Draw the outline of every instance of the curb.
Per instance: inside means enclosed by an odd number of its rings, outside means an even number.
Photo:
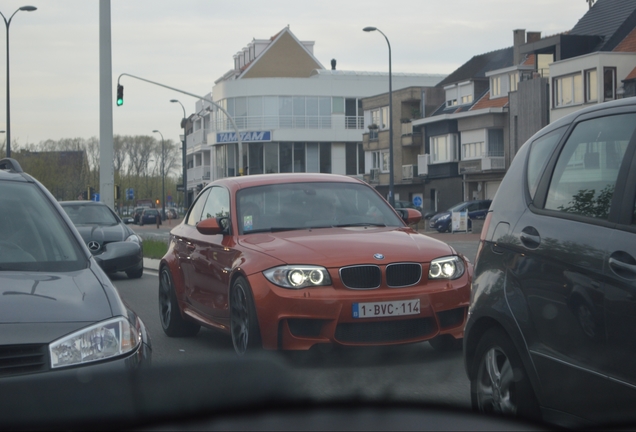
[[[156,259],[147,258],[143,258],[143,266],[145,270],[149,270],[158,271],[159,269],[160,260]]]

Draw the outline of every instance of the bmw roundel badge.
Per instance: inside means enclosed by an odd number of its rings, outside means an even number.
[[[374,258],[378,260],[383,260],[385,258],[383,254],[377,253],[375,255],[374,253]]]

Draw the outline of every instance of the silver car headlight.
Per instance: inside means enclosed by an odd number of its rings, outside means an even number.
[[[465,267],[463,260],[457,256],[451,256],[449,257],[438,258],[431,261],[429,269],[429,279],[456,279],[464,275]]]
[[[117,317],[93,325],[66,336],[49,344],[51,367],[56,368],[79,365],[119,356],[135,350],[141,342],[141,334],[125,317]]]
[[[324,267],[316,266],[288,265],[273,268],[263,272],[264,276],[271,282],[281,287],[293,289],[299,289],[307,287],[331,285],[331,280],[328,272]]]
[[[124,241],[128,241],[133,242],[140,244],[142,243],[142,241],[138,235],[134,234],[132,234]]]

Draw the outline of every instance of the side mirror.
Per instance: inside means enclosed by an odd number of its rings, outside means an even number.
[[[197,223],[196,227],[197,231],[204,235],[215,235],[223,233],[223,231],[216,218],[208,218]]]
[[[417,210],[410,208],[402,208],[400,209],[396,209],[400,214],[402,218],[408,226],[414,225],[420,222],[422,218],[422,214]]]

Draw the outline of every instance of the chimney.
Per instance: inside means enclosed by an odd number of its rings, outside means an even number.
[[[331,62],[331,70],[336,70],[336,59],[332,59]]]
[[[513,65],[519,65],[521,61],[520,46],[525,43],[525,29],[518,29],[513,31]]]
[[[539,41],[541,38],[541,32],[533,31],[535,32],[527,32],[527,43],[531,43]]]

